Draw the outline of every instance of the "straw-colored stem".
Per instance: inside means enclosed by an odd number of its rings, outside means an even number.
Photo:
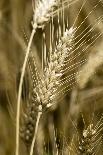
[[[33,155],[33,151],[34,147],[37,134],[38,130],[39,123],[42,113],[42,111],[39,111],[37,117],[37,121],[36,122],[34,136],[32,142],[30,151],[30,155]]]
[[[21,97],[22,89],[23,80],[25,72],[27,62],[30,50],[33,38],[36,31],[36,29],[33,29],[32,31],[28,45],[27,50],[24,61],[22,69],[21,77],[20,78],[19,89],[18,93],[17,106],[16,122],[16,150],[15,155],[19,155],[19,129],[20,127],[19,126],[20,108]]]

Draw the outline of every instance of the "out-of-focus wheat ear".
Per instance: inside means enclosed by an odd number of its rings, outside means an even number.
[[[35,2],[35,7],[34,11],[33,20],[32,24],[35,29],[35,27],[42,28],[46,25],[44,24],[47,23],[53,15],[54,17],[56,13],[57,14],[58,9],[62,10],[66,7],[68,6],[66,5],[72,5],[75,1],[76,3],[76,0],[72,0],[72,1],[65,0],[61,2],[60,0],[37,0],[39,1]]]
[[[19,86],[18,94],[17,105],[17,109],[16,124],[16,150],[15,155],[19,155],[19,127],[20,107],[21,98],[22,88],[23,80],[24,76],[27,63],[27,62],[29,55],[30,50],[33,38],[35,34],[37,28],[45,25],[43,24],[50,20],[50,17],[53,12],[54,9],[58,4],[56,0],[42,0],[42,2],[39,0],[38,0],[37,5],[35,9],[35,11],[33,17],[33,22],[32,27],[33,25],[33,29],[31,33],[31,34],[27,48],[25,58],[23,64],[21,76]]]
[[[91,53],[89,56],[87,63],[82,67],[80,72],[77,76],[76,79],[80,88],[83,89],[86,85],[89,80],[93,75],[96,71],[98,67],[102,65],[103,63],[103,53],[101,49],[103,49],[103,46],[102,41],[99,45],[99,46],[96,47],[96,52]],[[85,73],[88,73],[86,74],[85,75],[84,77],[84,72]]]
[[[103,125],[102,121],[101,121],[97,123],[96,127],[93,126],[93,124],[91,124],[86,128],[88,129],[84,129],[83,132],[82,138],[80,140],[79,146],[78,151],[79,149],[80,154],[92,155],[96,154],[95,155],[98,153],[99,147],[101,145],[102,141],[102,137]]]
[[[83,134],[79,134],[77,131],[76,135],[73,135],[73,137],[71,141],[70,145],[68,149],[69,153],[69,155],[76,155],[74,154],[81,155],[98,155],[100,148],[103,143],[102,139],[103,125],[103,116],[102,116],[99,121],[98,121],[96,125],[95,125],[91,123],[85,128],[84,129],[82,133]]]
[[[55,8],[56,7],[58,6],[58,0],[41,0],[43,1],[39,0],[36,2],[36,7],[34,11],[33,20],[33,24],[32,22],[34,28],[35,27],[42,28],[46,25],[44,24],[47,23],[50,19],[51,15],[52,15]]]
[[[31,99],[26,107],[25,111],[22,112],[24,113],[20,116],[22,116],[21,118],[20,135],[23,141],[26,146],[26,147],[28,150],[29,151],[30,151],[30,147],[33,139],[34,133],[34,132],[36,129],[36,125],[38,113],[38,108],[40,108],[40,104],[35,100],[35,95],[34,98],[32,94],[32,99]]]
[[[40,105],[39,104],[38,109],[37,120],[36,121],[35,130],[32,142],[30,150],[30,155],[33,155],[33,151],[36,138],[38,130],[39,123],[42,113],[42,106]]]
[[[21,127],[21,136],[23,140],[27,147],[27,148],[31,148],[30,147],[32,141],[32,138],[34,133],[35,127],[36,119],[38,112],[38,107],[40,103],[38,103],[36,94],[34,90],[40,82],[40,77],[38,72],[37,69],[36,65],[34,61],[34,57],[32,56],[28,58],[28,68],[30,76],[30,88],[31,86],[29,96],[28,103],[25,107],[25,111],[22,113],[24,113],[23,116],[21,115],[22,122]]]
[[[21,115],[21,121],[22,119],[21,126],[20,135],[26,145],[29,151],[31,143],[33,138],[33,136],[35,129],[36,120],[38,112],[38,108],[40,104],[37,100],[37,96],[35,91],[34,91],[37,86],[40,82],[41,81],[40,76],[38,72],[37,65],[36,67],[35,59],[32,52],[30,52],[30,55],[28,59],[28,63],[27,65],[30,77],[29,76],[30,80],[30,85],[31,87],[29,91],[30,92],[29,95],[28,103],[25,107],[25,109]]]

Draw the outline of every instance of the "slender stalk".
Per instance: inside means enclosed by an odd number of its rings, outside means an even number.
[[[22,88],[23,80],[25,72],[27,62],[30,50],[33,38],[36,31],[36,27],[35,29],[33,28],[30,38],[28,45],[27,50],[24,61],[22,69],[22,71],[20,79],[19,87],[18,94],[17,104],[17,108],[16,123],[16,148],[15,155],[19,155],[19,131],[20,125],[19,127],[20,117],[20,106],[21,98]]]
[[[41,106],[40,104],[38,113],[37,117],[37,121],[36,122],[34,135],[31,146],[30,151],[30,155],[33,155],[33,151],[34,147],[37,134],[38,130],[39,123],[42,113]]]

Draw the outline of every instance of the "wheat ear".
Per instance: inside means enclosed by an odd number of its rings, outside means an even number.
[[[42,110],[45,108],[48,108],[53,105],[53,101],[55,100],[55,95],[53,94],[57,92],[54,91],[57,91],[59,87],[59,83],[60,77],[64,74],[60,73],[60,72],[62,68],[64,65],[64,61],[68,56],[69,53],[72,48],[72,42],[74,35],[74,29],[72,28],[68,30],[67,29],[62,38],[61,39],[58,44],[54,52],[51,53],[50,60],[44,70],[44,74],[42,78],[39,82],[37,86],[34,90],[36,95],[37,95],[37,100],[40,105],[39,105],[38,109],[37,122],[36,120],[35,130],[32,142],[30,151],[30,155],[33,155],[33,149],[34,147],[37,134],[38,127],[40,118],[42,114]]]
[[[79,143],[79,152],[80,154],[93,155],[98,153],[98,146],[100,146],[102,142],[102,135],[103,129],[103,125],[102,120],[103,122],[103,118],[102,116],[95,126],[92,124],[91,124],[87,127],[88,128],[83,130],[83,134],[81,139]]]
[[[19,125],[20,109],[21,95],[22,89],[22,85],[25,72],[27,62],[29,55],[30,50],[33,38],[35,34],[36,30],[39,26],[41,23],[41,26],[44,26],[44,23],[48,21],[50,18],[52,12],[57,3],[57,1],[55,0],[42,0],[42,2],[39,0],[38,3],[37,7],[34,13],[33,22],[33,29],[31,33],[30,39],[28,45],[25,57],[22,69],[21,77],[20,78],[19,89],[18,93],[17,106],[16,124],[16,150],[15,155],[19,155],[19,127],[20,129]],[[46,8],[43,7],[45,6]],[[45,13],[44,11],[45,9]]]
[[[66,64],[64,62],[67,57],[68,57],[69,53],[72,49],[74,34],[74,29],[71,27],[68,31],[68,28],[64,33],[64,34],[59,41],[59,42],[56,47],[54,51],[55,52],[52,52],[50,56],[50,60],[47,64],[44,70],[44,74],[41,80],[41,82],[36,88],[36,93],[38,97],[38,102],[41,102],[43,105],[44,106],[48,107],[47,108],[51,106],[53,101],[54,101],[55,97],[55,93],[57,92],[59,87],[60,79],[62,77],[63,73],[62,71]]]
[[[90,123],[87,127],[87,128],[84,129],[81,136],[79,138],[78,132],[76,135],[77,142],[75,142],[71,141],[71,145],[69,147],[69,155],[73,155],[71,154],[76,155],[74,154],[83,155],[97,155],[99,150],[99,146],[100,147],[102,143],[102,139],[103,125],[102,120],[103,122],[103,115],[94,127],[94,124]],[[75,138],[73,135],[73,139]]]

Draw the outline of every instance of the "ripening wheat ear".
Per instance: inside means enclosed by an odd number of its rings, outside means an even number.
[[[57,97],[55,94],[57,94],[60,88],[60,82],[61,77],[63,74],[63,72],[61,72],[65,66],[65,60],[68,56],[71,53],[68,53],[72,50],[73,46],[73,41],[75,29],[71,28],[68,30],[66,30],[64,34],[59,41],[59,42],[54,51],[55,52],[51,52],[50,59],[50,60],[46,65],[44,71],[44,73],[40,80],[34,89],[34,94],[36,94],[36,102],[39,103],[38,107],[37,111],[38,110],[37,120],[38,121],[34,122],[35,126],[35,130],[31,146],[30,151],[30,155],[32,155],[37,133],[40,117],[41,117],[43,110],[48,108],[54,104]]]
[[[36,89],[37,96],[39,96],[39,102],[40,102],[47,108],[51,106],[56,98],[55,94],[58,92],[61,78],[62,77],[64,73],[62,72],[64,67],[65,67],[66,63],[64,62],[66,58],[67,58],[70,53],[68,53],[72,50],[73,46],[73,41],[75,29],[72,28],[72,26],[69,30],[67,29],[64,33],[64,34],[59,41],[59,42],[56,47],[55,50],[50,53],[50,60],[47,64],[44,70],[44,74],[41,82]]]
[[[102,137],[103,125],[101,119],[97,124],[96,126],[93,126],[93,124],[91,124],[86,128],[88,129],[83,130],[83,136],[79,144],[79,152],[82,154],[91,155],[98,154],[99,148],[100,144],[101,146],[102,141]]]
[[[81,136],[79,137],[77,134],[77,144],[76,144],[72,142],[71,147],[69,150],[69,154],[72,155],[72,154],[75,155],[75,154],[80,155],[98,155],[99,149],[102,143],[102,139],[103,125],[103,115],[100,120],[99,120],[95,126],[92,123],[87,126],[88,127],[84,129]]]
[[[36,2],[36,9],[34,11],[33,20],[33,24],[32,22],[33,26],[34,29],[38,27],[38,28],[42,28],[46,25],[44,24],[49,21],[51,16],[52,13],[53,15],[53,12],[54,8],[58,6],[58,1],[56,0],[41,0],[43,1],[38,0],[40,1]]]

